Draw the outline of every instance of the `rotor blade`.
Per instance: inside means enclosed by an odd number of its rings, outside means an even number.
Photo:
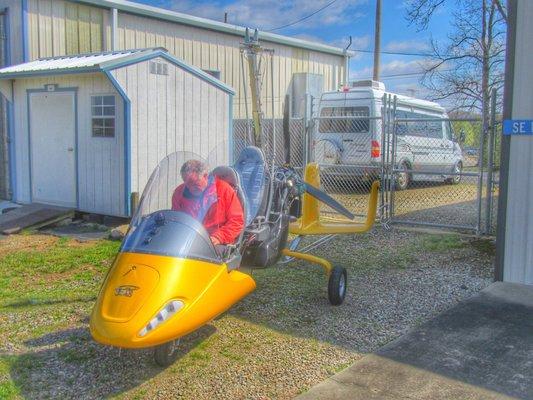
[[[337,201],[333,198],[324,192],[320,190],[309,184],[303,183],[304,185],[305,191],[318,200],[322,202],[330,207],[347,218],[351,220],[355,219],[355,215],[353,214]]]
[[[283,142],[284,148],[284,160],[286,164],[290,164],[290,144],[291,146],[290,139],[290,117],[289,113],[290,109],[289,105],[290,99],[290,95],[286,95],[285,100],[283,112],[283,132],[284,144]]]

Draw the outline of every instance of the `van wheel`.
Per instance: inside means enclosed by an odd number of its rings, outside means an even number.
[[[178,356],[178,352],[179,338],[178,340],[174,340],[160,345],[155,347],[154,354],[154,360],[156,364],[162,367],[166,367],[174,363]]]
[[[398,190],[403,190],[407,189],[410,183],[411,178],[410,180],[409,168],[407,163],[403,162],[400,166],[400,171],[398,171],[396,177],[395,188]]]
[[[461,162],[457,162],[459,163],[456,163],[453,169],[453,171],[454,175],[451,177],[445,180],[446,183],[451,184],[459,184],[461,181],[462,177],[461,172],[462,174],[462,169],[463,167]]]

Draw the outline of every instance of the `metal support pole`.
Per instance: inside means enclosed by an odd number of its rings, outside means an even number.
[[[492,222],[492,203],[493,181],[494,145],[496,124],[496,102],[497,90],[493,88],[491,95],[491,116],[489,132],[488,147],[488,154],[487,177],[486,194],[485,233],[486,235],[490,234]]]
[[[397,100],[397,96],[394,96],[393,101],[393,105],[391,119],[392,150],[390,158],[391,160],[390,164],[391,172],[390,184],[391,188],[390,201],[390,218],[392,222],[394,215],[395,181],[396,181],[395,177],[394,172],[396,165],[396,149],[397,145],[396,128],[395,120],[396,112]]]
[[[310,127],[309,120],[309,106],[310,96],[307,92],[304,97],[304,113],[302,122],[304,135],[303,139],[303,165],[304,167],[309,163],[310,159],[309,154],[310,150],[309,127]]]
[[[482,198],[483,174],[484,152],[485,137],[486,133],[484,129],[485,124],[482,122],[481,132],[480,137],[479,149],[478,170],[479,175],[478,177],[477,200],[478,214],[477,212],[476,234],[479,235],[482,231]]]

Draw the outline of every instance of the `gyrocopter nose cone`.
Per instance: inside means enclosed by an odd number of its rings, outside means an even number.
[[[124,263],[118,266],[113,278],[109,283],[104,290],[103,296],[101,313],[104,320],[114,322],[126,322],[132,318],[139,310],[158,284],[160,276],[157,270],[147,265]]]

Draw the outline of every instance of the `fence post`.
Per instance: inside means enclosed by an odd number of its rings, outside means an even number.
[[[487,175],[486,198],[486,210],[485,233],[487,236],[490,232],[492,223],[492,202],[493,180],[494,147],[496,123],[496,101],[497,91],[494,87],[491,94],[491,116],[488,143],[488,156]]]
[[[482,199],[483,191],[482,193],[484,169],[483,168],[484,160],[484,156],[485,138],[486,134],[484,121],[482,119],[481,126],[481,132],[479,141],[478,176],[477,201],[477,205],[478,211],[476,227],[476,235],[480,235],[482,232],[482,206],[483,202]]]
[[[308,92],[304,96],[304,112],[303,119],[302,123],[304,132],[304,140],[303,147],[304,145],[303,154],[303,162],[304,168],[310,161],[310,143],[311,145],[310,136],[310,130],[312,125],[310,121],[312,117],[311,112],[312,101],[313,101],[312,97]]]

